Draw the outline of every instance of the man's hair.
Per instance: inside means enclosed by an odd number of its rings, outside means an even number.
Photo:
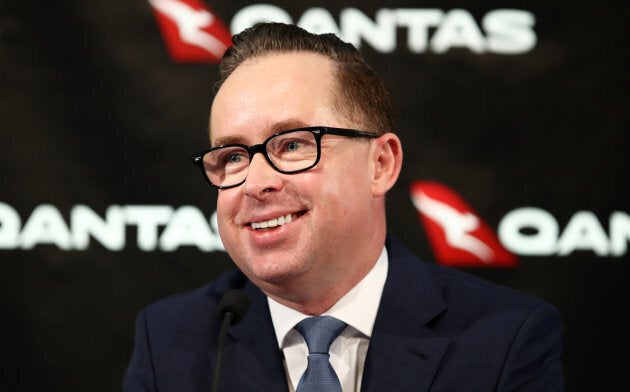
[[[276,53],[309,52],[325,56],[333,62],[335,69],[334,74],[336,78],[336,91],[333,91],[333,105],[346,119],[364,126],[363,130],[381,134],[395,131],[394,107],[390,91],[383,81],[365,61],[360,52],[352,45],[343,41],[334,34],[313,34],[295,25],[275,23],[259,23],[232,37],[233,45],[226,50],[219,68],[219,79],[214,87],[217,92],[224,82],[240,64],[249,59]]]

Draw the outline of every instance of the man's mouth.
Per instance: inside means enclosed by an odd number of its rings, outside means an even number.
[[[295,213],[289,214],[265,221],[259,222],[253,222],[250,224],[251,228],[256,230],[274,228],[289,223],[293,220],[299,216],[303,215],[303,212],[297,214]]]

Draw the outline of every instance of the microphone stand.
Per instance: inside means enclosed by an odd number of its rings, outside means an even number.
[[[223,355],[223,350],[224,342],[228,327],[231,325],[234,315],[232,312],[227,312],[225,315],[220,332],[219,338],[218,339],[217,352],[213,382],[212,391],[217,392],[219,387],[219,379],[222,360]]]
[[[223,320],[217,343],[217,350],[212,389],[212,392],[218,392],[221,368],[226,335],[229,327],[233,324],[238,323],[243,317],[248,307],[249,303],[248,299],[243,290],[239,289],[232,289],[225,293],[219,302],[217,310],[220,318]]]

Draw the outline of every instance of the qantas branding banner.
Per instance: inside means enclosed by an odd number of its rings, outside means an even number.
[[[630,215],[622,211],[615,211],[610,215],[609,236],[595,214],[590,211],[578,211],[571,218],[565,230],[561,232],[558,223],[551,213],[540,208],[532,207],[522,207],[511,211],[503,217],[498,226],[498,237],[483,219],[453,190],[441,184],[432,182],[417,181],[411,185],[411,198],[426,231],[437,261],[444,264],[463,267],[516,267],[518,263],[517,255],[530,256],[567,256],[576,251],[591,251],[594,256],[625,257],[630,239]]]
[[[607,231],[592,211],[578,211],[572,217],[563,232],[551,212],[535,207],[521,207],[508,212],[497,225],[498,235],[456,192],[444,185],[435,182],[415,181],[411,187],[411,199],[430,242],[433,254],[437,262],[457,267],[512,268],[518,266],[518,256],[568,256],[577,251],[592,252],[593,257],[608,257],[621,258],[626,256],[630,235],[630,214],[617,210],[611,214]],[[71,208],[68,220],[54,205],[38,205],[24,222],[16,209],[0,201],[0,249],[17,249],[28,250],[40,245],[53,245],[62,250],[87,250],[94,241],[110,251],[121,251],[131,245],[125,237],[129,228],[133,227],[137,234],[135,247],[143,251],[174,251],[184,246],[192,246],[203,252],[224,251],[218,232],[215,212],[208,218],[198,207],[192,206],[143,205],[109,206],[102,217],[88,206],[78,205]]]
[[[30,2],[6,0],[0,6],[0,282],[5,340],[0,391],[117,391],[133,342],[135,314],[153,300],[201,286],[234,266],[221,242],[217,226],[215,190],[210,189],[189,157],[208,147],[207,120],[220,60],[234,34],[260,21],[290,22],[316,33],[334,33],[357,46],[392,89],[397,113],[397,132],[404,145],[402,176],[387,197],[388,231],[426,262],[445,265],[549,300],[559,309],[565,321],[567,391],[617,390],[622,385],[623,361],[601,361],[617,354],[619,337],[625,334],[620,316],[627,307],[626,279],[630,274],[629,114],[626,52],[630,6],[616,1],[386,1],[267,1],[171,0]]]
[[[489,10],[478,21],[469,10],[458,8],[446,10],[435,8],[379,8],[370,15],[360,8],[346,7],[340,9],[338,15],[333,15],[329,9],[318,7],[307,8],[296,17],[280,6],[263,3],[254,3],[239,9],[232,17],[230,24],[231,33],[237,33],[258,22],[275,22],[294,23],[314,33],[334,33],[358,47],[364,43],[380,53],[393,53],[403,44],[398,42],[398,30],[405,30],[405,50],[414,53],[444,53],[453,48],[464,48],[474,53],[522,54],[530,51],[536,46],[535,16],[531,11],[516,9],[499,9]],[[229,38],[230,33],[216,13],[196,0],[149,0],[155,14],[171,57],[178,62],[218,62],[224,49],[230,45]]]

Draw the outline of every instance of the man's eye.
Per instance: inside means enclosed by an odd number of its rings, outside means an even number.
[[[241,162],[243,158],[241,155],[234,154],[227,156],[226,163],[228,164],[232,164]]]
[[[241,165],[247,163],[248,157],[247,152],[243,151],[236,150],[234,151],[226,151],[221,160],[224,166],[228,166]]]
[[[297,141],[293,141],[286,143],[284,150],[288,152],[293,152],[299,149],[300,143]]]

